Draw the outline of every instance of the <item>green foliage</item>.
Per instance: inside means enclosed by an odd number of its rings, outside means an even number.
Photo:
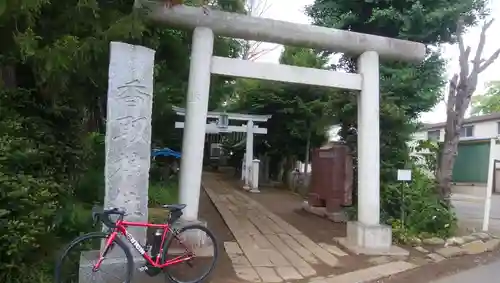
[[[303,67],[323,69],[327,63],[327,58],[318,56],[318,54],[311,49],[296,47],[285,47],[280,57],[280,63],[282,64],[298,66]]]
[[[485,93],[480,95],[474,95],[472,98],[472,108],[471,115],[482,115],[500,112],[500,81],[492,81],[488,83],[487,88]]]
[[[160,207],[166,204],[173,204],[178,202],[178,184],[177,179],[171,178],[169,181],[163,182],[150,183],[149,190],[149,207]]]
[[[313,18],[315,24],[343,29],[349,29],[354,31],[422,42],[426,44],[451,43],[457,42],[455,34],[458,17],[463,16],[464,25],[468,27],[476,25],[479,18],[486,14],[485,4],[489,1],[483,0],[428,0],[416,1],[412,0],[390,1],[340,0],[315,0],[314,4],[307,8],[307,14]]]
[[[104,139],[104,135],[96,132],[92,132],[83,140],[84,142],[85,154],[84,163],[88,166],[86,171],[83,173],[75,184],[75,188],[74,197],[83,203],[88,204],[100,204],[104,203],[104,193],[105,189],[104,174],[105,148]]]
[[[20,175],[17,177],[0,173],[0,182],[2,213],[0,220],[2,230],[0,252],[3,264],[0,268],[0,273],[2,282],[7,282],[8,278],[12,278],[19,275],[25,267],[23,262],[29,264],[39,257],[32,252],[46,244],[50,243],[50,237],[46,237],[53,231],[54,226],[51,220],[58,207],[57,196],[57,192],[63,190],[60,186],[52,180],[37,178],[27,175]],[[27,211],[31,213],[24,213]]]
[[[421,236],[423,232],[428,236],[449,237],[456,230],[456,217],[453,211],[449,209],[448,204],[442,201],[435,191],[436,182],[419,169],[414,168],[412,175],[412,181],[408,184],[404,184],[400,183],[396,184],[392,183],[382,185],[381,203],[382,209],[381,217],[385,222],[393,227],[393,233],[395,240],[406,243],[414,238]]]
[[[293,158],[304,160],[308,137],[310,137],[311,147],[321,146],[326,140],[328,127],[335,122],[332,106],[332,101],[336,95],[336,91],[326,88],[302,85],[242,79],[237,81],[235,94],[230,101],[227,111],[267,115],[271,114],[272,118],[264,125],[269,131],[264,137],[256,137],[256,142],[265,141],[265,145],[257,146],[257,154],[267,153],[273,162],[271,174],[277,175],[281,169],[280,165],[284,158],[289,161]],[[311,49],[292,47],[286,47],[281,55],[280,62],[284,64],[318,68],[325,68],[327,60]]]
[[[92,210],[92,205],[87,203],[79,202],[69,203],[68,201],[62,209],[60,209],[56,219],[59,224],[58,236],[61,241],[61,244],[73,239],[74,237],[90,232],[99,230],[99,228],[93,226],[93,221],[91,216]]]
[[[25,278],[26,265],[34,264],[45,256],[47,247],[54,247],[53,243],[57,236],[59,226],[54,216],[60,212],[65,200],[70,197],[72,191],[71,183],[83,168],[79,165],[82,148],[74,138],[74,120],[66,120],[66,117],[70,118],[74,117],[74,111],[63,105],[47,109],[45,103],[36,99],[31,92],[21,90],[11,91],[2,88],[0,92],[0,161],[0,205],[1,209],[0,226],[3,232],[0,236],[0,257],[2,261],[0,268],[0,282],[9,282]]]
[[[439,143],[434,141],[428,140],[418,140],[415,144],[411,149],[411,162],[420,168],[424,172],[433,177],[436,176],[437,169],[438,165],[438,159],[441,147]]]
[[[417,165],[412,168],[412,181],[406,184],[400,183],[381,183],[381,221],[389,225],[393,228],[393,240],[399,243],[408,244],[413,242],[416,237],[431,237],[435,236],[445,238],[453,235],[457,228],[457,219],[455,213],[449,208],[448,203],[441,200],[435,190],[436,182],[434,177],[430,176]],[[350,219],[356,219],[357,213],[357,207],[349,207],[345,211]]]

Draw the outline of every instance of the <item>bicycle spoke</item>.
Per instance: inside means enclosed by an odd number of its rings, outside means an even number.
[[[184,283],[198,282],[208,276],[214,266],[217,255],[216,249],[217,245],[213,236],[208,230],[198,228],[201,226],[192,226],[180,230],[179,234],[173,236],[166,251],[166,257],[164,262],[173,263],[163,269],[167,276],[175,282]]]

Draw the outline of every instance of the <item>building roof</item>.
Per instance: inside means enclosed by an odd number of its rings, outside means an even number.
[[[467,124],[483,122],[494,120],[500,120],[500,112],[496,113],[493,113],[484,115],[476,116],[472,116],[466,119],[464,119],[463,124]],[[446,122],[441,122],[439,123],[425,124],[420,128],[423,130],[429,130],[441,128],[445,128]]]

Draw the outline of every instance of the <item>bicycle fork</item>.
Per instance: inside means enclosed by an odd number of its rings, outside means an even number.
[[[93,272],[97,272],[99,269],[105,256],[106,256],[108,252],[112,250],[114,243],[113,243],[117,235],[117,234],[116,230],[115,232],[111,233],[106,242],[102,251],[99,256],[98,260],[92,269]]]

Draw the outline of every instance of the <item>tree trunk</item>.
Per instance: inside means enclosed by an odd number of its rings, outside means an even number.
[[[470,99],[476,87],[471,88],[470,83],[473,78],[467,77],[464,79],[455,74],[450,81],[447,104],[447,118],[445,130],[445,136],[437,172],[438,192],[442,200],[449,202],[451,193],[452,174],[457,152],[460,135],[465,113],[470,103]]]
[[[278,166],[279,166],[278,170],[277,181],[281,182],[283,181],[283,177],[285,173],[285,168],[287,160],[286,156],[285,158],[284,156],[279,163]]]
[[[266,183],[269,183],[270,179],[270,157],[266,154],[264,156],[264,167],[263,171],[264,179]]]
[[[481,59],[484,48],[486,39],[486,30],[492,25],[493,19],[483,25],[475,54],[470,62],[469,58],[471,50],[469,46],[465,47],[462,36],[464,30],[461,18],[457,24],[457,40],[460,53],[459,56],[460,72],[452,77],[449,83],[448,97],[446,102],[447,112],[447,118],[445,130],[445,138],[439,162],[436,176],[438,183],[438,192],[443,200],[449,203],[451,194],[452,174],[459,144],[461,131],[465,113],[470,104],[473,93],[475,92],[478,80],[478,75],[491,65],[500,56],[500,49],[496,50],[488,59]]]
[[[437,174],[438,185],[440,197],[444,200],[449,200],[451,192],[451,185],[453,168],[455,161],[457,153],[458,145],[460,138],[460,134],[462,122],[460,118],[457,113],[453,113],[452,117],[448,117],[447,128],[445,132],[445,137],[442,151],[440,159],[440,165]],[[460,125],[458,129],[456,129],[456,125]]]
[[[310,156],[310,147],[311,131],[308,132],[306,147],[305,156],[304,164],[304,168],[303,173],[304,173],[304,177],[307,175],[308,171]]]
[[[4,66],[0,66],[0,87],[2,87],[8,89],[16,88],[17,86],[15,67],[11,65],[6,65]]]

